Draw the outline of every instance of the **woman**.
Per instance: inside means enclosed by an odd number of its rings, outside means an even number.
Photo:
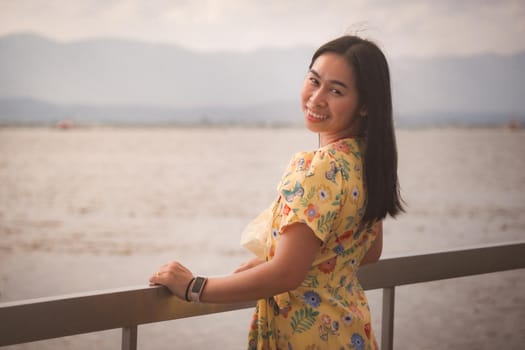
[[[168,263],[149,279],[151,283],[165,285],[178,297],[191,301],[225,303],[258,300],[249,335],[249,349],[378,349],[371,326],[369,309],[365,295],[356,277],[357,268],[362,264],[378,261],[382,248],[382,233],[381,220],[388,215],[394,216],[402,210],[397,178],[397,154],[393,126],[389,71],[385,57],[375,44],[354,36],[343,36],[320,47],[314,54],[301,93],[302,106],[306,125],[309,130],[319,134],[319,148],[315,151],[298,153],[292,159],[279,185],[279,197],[271,208],[269,247],[265,259],[253,259],[236,270],[234,274],[225,277],[195,278],[189,270],[177,262]]]

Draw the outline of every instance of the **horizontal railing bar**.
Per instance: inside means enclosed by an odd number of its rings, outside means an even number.
[[[140,287],[122,289],[115,291],[78,294],[36,299],[14,302],[0,303],[0,346],[99,331],[118,328],[125,328],[141,324],[171,320],[253,307],[255,302],[231,304],[206,304],[188,303],[173,296],[165,287],[160,286]]]
[[[188,303],[172,296],[166,288],[158,286],[150,287],[135,287],[26,300],[0,303],[0,346],[118,328],[124,328],[147,323],[170,320],[253,307],[255,302],[232,304],[206,304]],[[383,259],[374,264],[361,267],[359,277],[364,289],[375,289],[407,284],[424,282],[521,268],[525,268],[525,242],[515,243],[421,255]]]
[[[368,290],[441,280],[516,269],[525,268],[525,242],[517,242],[472,248],[419,255],[398,257],[381,260],[376,263],[362,266],[358,272],[359,279],[364,289]]]

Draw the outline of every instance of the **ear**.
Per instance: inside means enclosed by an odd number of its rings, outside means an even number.
[[[364,105],[362,105],[359,110],[359,115],[362,117],[366,117],[368,115],[368,111],[366,106]]]

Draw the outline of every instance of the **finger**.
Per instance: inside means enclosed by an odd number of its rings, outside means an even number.
[[[159,271],[150,276],[149,281],[150,283],[157,284],[162,284],[161,281],[162,277],[167,276],[166,271]]]
[[[169,287],[170,282],[168,278],[166,277],[162,277],[154,276],[148,281],[152,284],[157,285],[162,285],[168,287]]]
[[[234,273],[238,273],[246,270],[250,268],[249,267],[248,264],[243,264],[240,266],[235,270],[234,269]]]
[[[150,284],[159,284],[158,282],[158,278],[154,275],[150,277],[149,280]]]

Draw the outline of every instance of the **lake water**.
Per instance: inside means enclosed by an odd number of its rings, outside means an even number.
[[[1,128],[0,133],[0,302],[70,293],[147,284],[148,276],[167,260],[180,259],[196,273],[206,275],[227,274],[251,255],[239,246],[239,236],[244,226],[276,196],[275,187],[291,155],[297,151],[315,149],[317,137],[301,129],[243,128],[86,128],[63,130],[40,128]],[[385,220],[383,257],[420,253],[505,242],[524,241],[525,232],[525,132],[499,129],[424,129],[398,131],[399,175],[407,212],[397,219]],[[525,270],[500,273],[396,288],[395,346],[401,349],[523,349],[525,338]],[[139,349],[204,348],[243,349],[252,310],[241,311],[139,327]],[[116,330],[12,346],[7,349],[112,349],[120,347],[120,332]],[[380,334],[381,291],[369,291],[369,296],[375,327]]]

